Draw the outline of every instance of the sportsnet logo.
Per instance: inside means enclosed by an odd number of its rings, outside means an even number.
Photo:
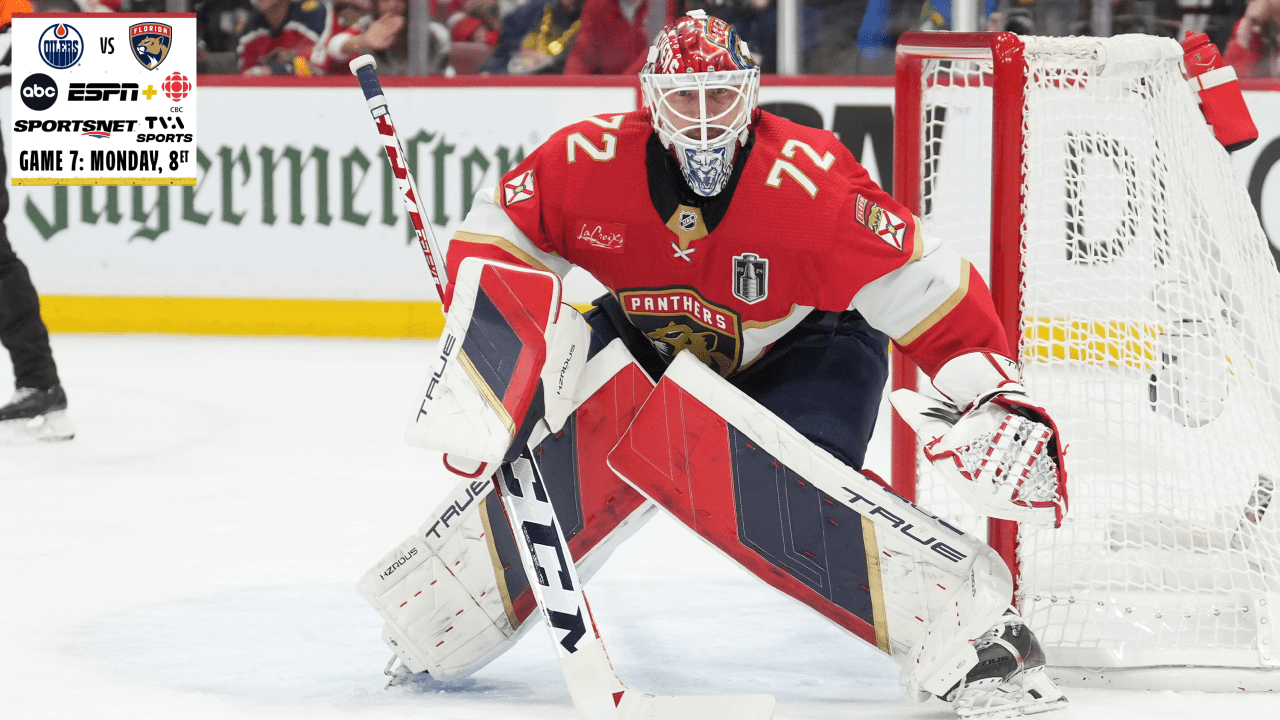
[[[38,51],[41,58],[46,64],[55,69],[67,69],[78,63],[83,54],[84,43],[81,34],[73,27],[64,23],[49,26],[42,34],[38,43]]]
[[[859,193],[856,202],[856,210],[855,219],[874,233],[892,247],[901,252],[904,246],[906,223],[896,216],[865,197]]]

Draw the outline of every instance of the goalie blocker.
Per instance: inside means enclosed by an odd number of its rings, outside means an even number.
[[[560,429],[578,403],[572,395],[586,358],[590,330],[580,314],[570,306],[561,311],[561,280],[554,273],[469,257],[460,264],[439,346],[440,353],[425,379],[417,411],[405,434],[408,443],[443,452],[448,469],[465,477],[488,477],[499,462],[514,462],[525,447],[538,421],[545,420],[551,432]]]

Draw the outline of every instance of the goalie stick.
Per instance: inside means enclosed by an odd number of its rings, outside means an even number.
[[[769,695],[717,696],[658,696],[631,689],[616,675],[588,606],[572,557],[529,449],[514,463],[502,465],[493,480],[514,531],[525,572],[554,644],[564,678],[577,711],[586,720],[770,720],[776,701]],[[429,224],[384,96],[373,56],[363,55],[351,61],[350,70],[357,77],[380,135],[409,219],[423,251],[442,301],[448,280],[444,270],[437,266],[437,258],[443,259]],[[538,554],[538,547],[545,548],[542,561]]]

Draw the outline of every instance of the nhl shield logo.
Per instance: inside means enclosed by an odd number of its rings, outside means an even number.
[[[751,253],[733,257],[733,295],[748,304],[753,304],[762,300],[767,296],[768,284],[768,260]]]
[[[140,23],[130,27],[129,31],[131,51],[141,65],[149,70],[154,70],[164,61],[168,54],[171,46],[172,30],[170,26],[158,23]]]
[[[697,213],[687,212],[681,212],[678,223],[681,228],[687,232],[694,230],[697,226]]]

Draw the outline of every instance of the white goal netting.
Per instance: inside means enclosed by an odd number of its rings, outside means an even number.
[[[1280,496],[1280,409],[1280,277],[1254,209],[1223,148],[1214,140],[1181,73],[1178,43],[1139,35],[1110,38],[1024,38],[1027,71],[1024,108],[993,108],[996,113],[1021,113],[1025,155],[1022,212],[1021,360],[1030,395],[1051,411],[1067,444],[1071,515],[1058,531],[1024,526],[1019,530],[1018,606],[1044,643],[1052,664],[1109,667],[1170,665],[1280,667],[1280,609]],[[989,60],[925,60],[921,92],[923,122],[922,215],[926,232],[951,239],[981,269],[990,263],[991,151],[994,70]],[[981,531],[980,521],[924,463],[916,501],[934,512],[952,513],[965,529]]]

